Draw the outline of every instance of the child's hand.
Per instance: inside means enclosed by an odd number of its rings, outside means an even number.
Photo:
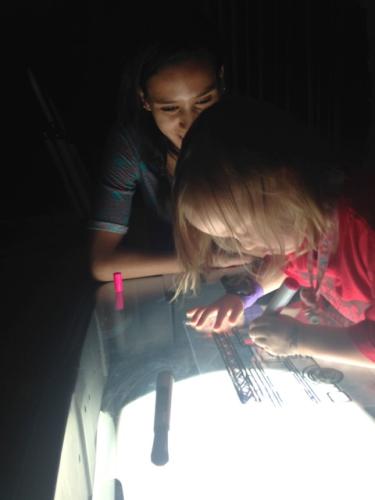
[[[273,313],[266,313],[252,322],[249,329],[249,335],[253,342],[270,354],[280,356],[288,356],[298,354],[298,333],[304,327],[301,323],[287,316]]]
[[[187,324],[199,330],[207,332],[209,331],[222,332],[228,331],[232,328],[241,324],[243,319],[243,312],[244,308],[240,296],[233,294],[227,294],[212,304],[207,306],[191,309],[187,311],[187,315],[188,319]]]

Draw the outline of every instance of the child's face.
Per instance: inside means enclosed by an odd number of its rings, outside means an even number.
[[[167,66],[151,77],[147,84],[147,96],[142,96],[145,108],[151,112],[158,127],[163,134],[179,149],[181,148],[182,140],[194,121],[203,110],[209,107],[219,100],[220,94],[217,84],[217,78],[213,67],[203,61],[191,60],[172,66]]]
[[[245,253],[253,256],[262,258],[267,255],[280,253],[279,246],[279,241],[276,240],[268,245],[258,236],[254,230],[251,230],[250,225],[245,229],[241,227],[234,221],[230,229],[229,229],[225,223],[217,217],[211,215],[209,223],[196,216],[190,215],[189,218],[189,222],[200,231],[215,237],[224,238],[234,238],[240,243],[241,247]],[[287,235],[282,235],[282,242],[284,246],[284,250],[286,254],[296,251],[297,247],[293,238]]]

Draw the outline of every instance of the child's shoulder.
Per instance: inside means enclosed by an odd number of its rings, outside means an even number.
[[[339,202],[338,207],[339,229],[339,238],[338,253],[345,261],[350,262],[350,266],[354,266],[357,270],[363,268],[373,268],[375,263],[373,257],[375,254],[375,229],[369,222],[366,216],[357,207],[353,205],[352,200],[343,197]]]
[[[338,219],[339,217],[340,233],[341,235],[354,233],[358,234],[369,233],[374,233],[375,236],[374,228],[368,219],[367,214],[363,211],[358,209],[358,207],[354,204],[350,198],[341,198],[338,203],[337,207]]]

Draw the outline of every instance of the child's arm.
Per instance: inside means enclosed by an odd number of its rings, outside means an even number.
[[[355,339],[364,333],[375,341],[375,322],[365,321],[347,328],[323,326],[306,325],[283,315],[265,314],[260,318],[256,319],[250,327],[249,334],[254,342],[271,354],[284,356],[291,355],[298,355],[309,356],[319,359],[371,368],[375,368],[375,363],[361,352],[357,347],[357,343]],[[373,352],[375,360],[375,347]]]
[[[375,362],[361,352],[359,348],[359,338],[363,336],[369,337],[373,339],[374,345],[371,356],[375,361],[375,322],[369,321],[364,321],[348,328],[316,327],[307,325],[300,329],[300,346],[301,354],[331,361],[341,362],[364,367],[375,368]]]

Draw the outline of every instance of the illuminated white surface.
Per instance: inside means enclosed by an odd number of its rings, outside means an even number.
[[[160,468],[150,462],[153,435],[155,392],[135,401],[123,410],[119,425],[118,436],[117,475],[124,487],[124,495],[127,500],[160,499],[166,500],[201,499],[302,499],[375,499],[373,473],[375,441],[375,422],[353,403],[327,404],[314,405],[310,403],[296,404],[280,409],[262,404],[241,404],[226,372],[215,372],[175,383],[173,387],[171,421],[169,436],[169,463]]]

